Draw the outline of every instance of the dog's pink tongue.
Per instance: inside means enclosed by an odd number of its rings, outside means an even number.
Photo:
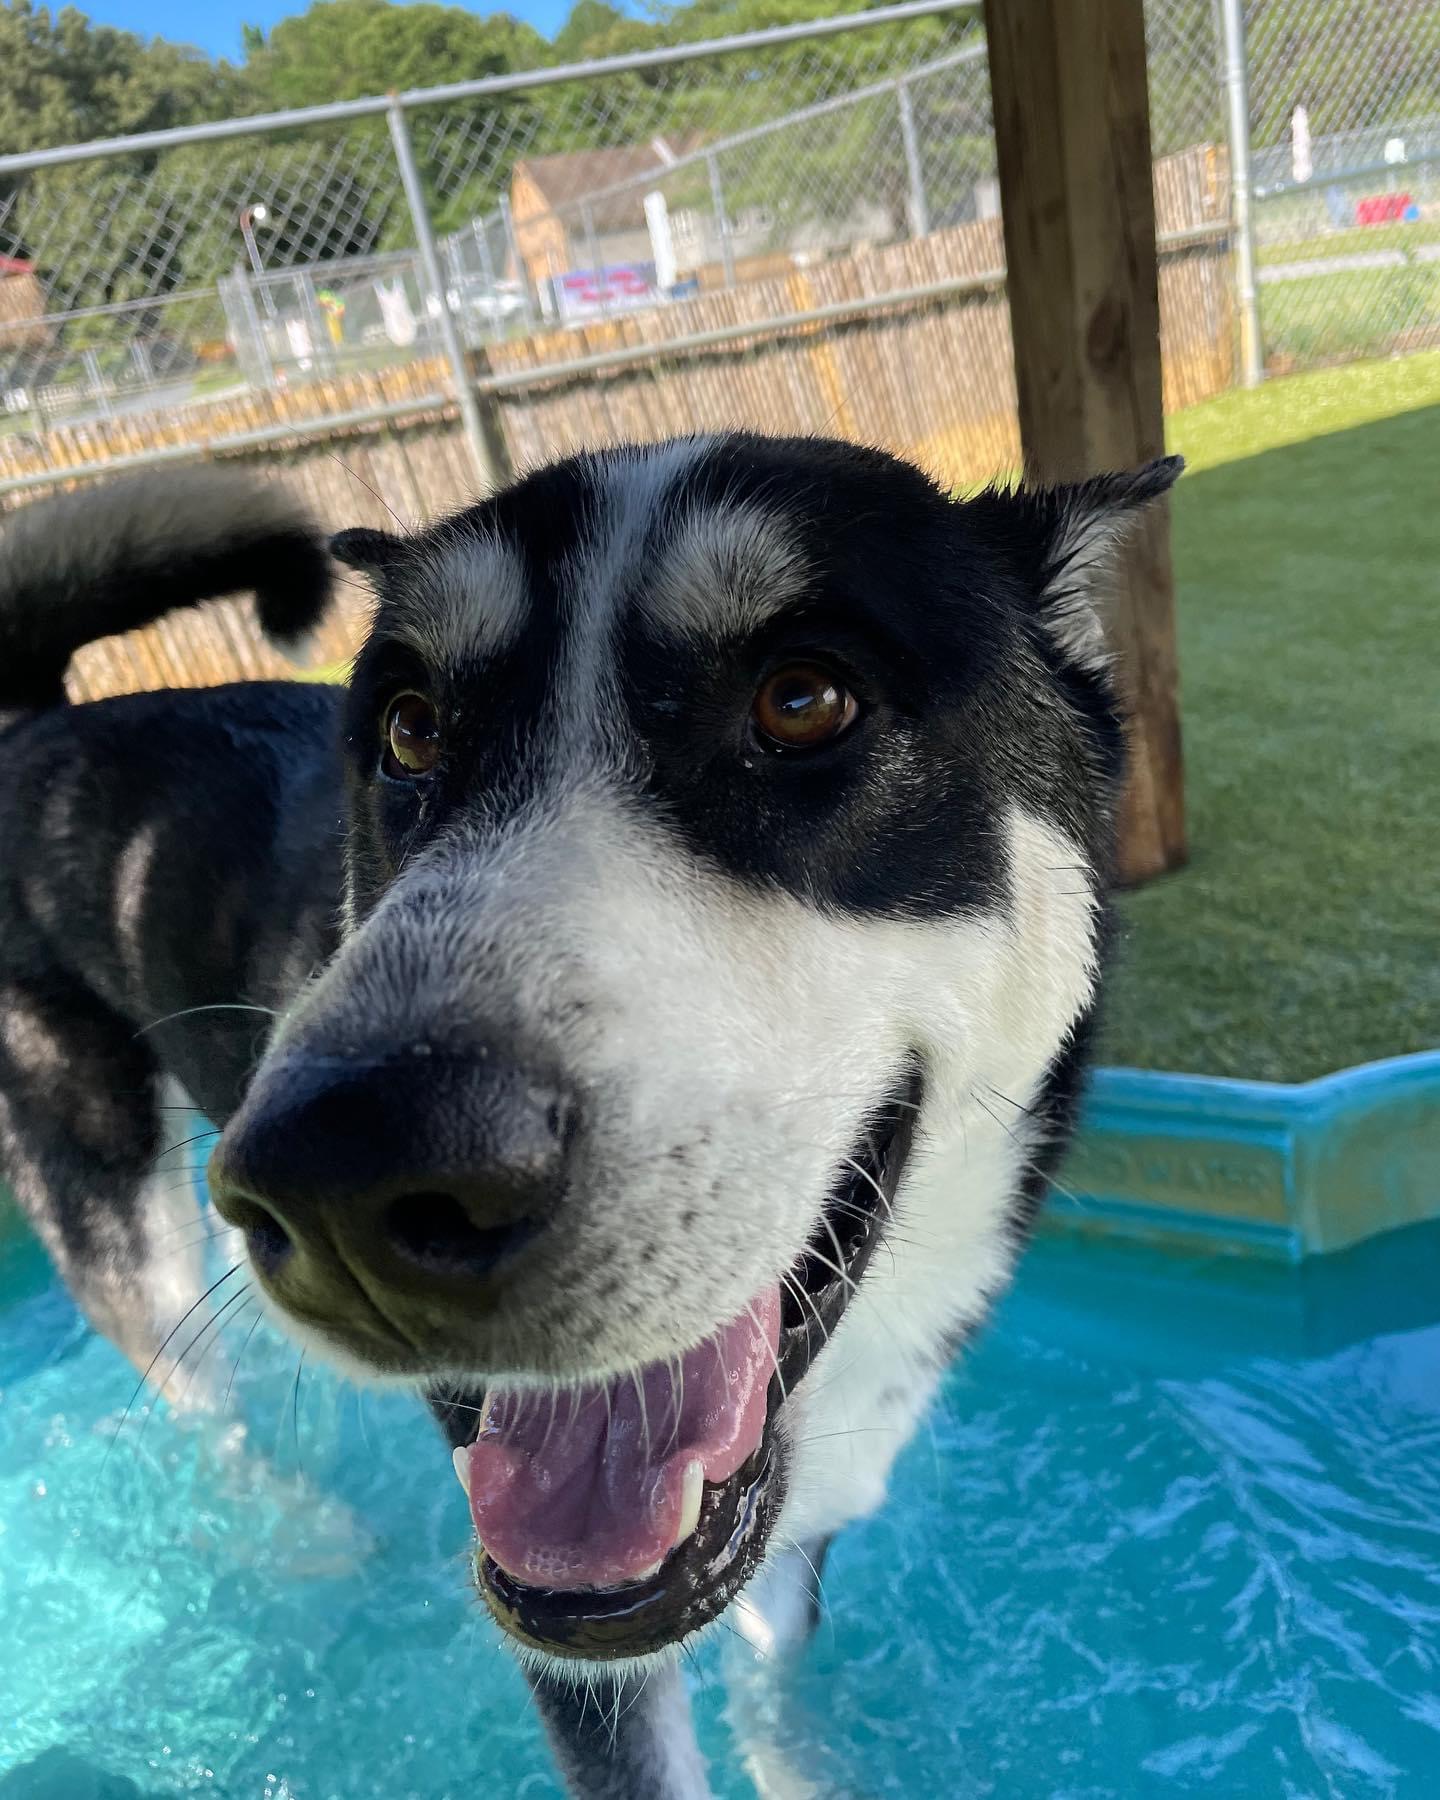
[[[488,1554],[514,1577],[533,1585],[562,1589],[605,1588],[632,1582],[651,1571],[675,1546],[680,1535],[687,1466],[699,1462],[705,1482],[724,1482],[759,1446],[765,1425],[768,1383],[776,1365],[780,1309],[778,1286],[761,1293],[747,1313],[675,1362],[653,1364],[637,1374],[552,1395],[530,1391],[487,1394],[479,1436],[468,1452],[470,1506],[477,1534]]]

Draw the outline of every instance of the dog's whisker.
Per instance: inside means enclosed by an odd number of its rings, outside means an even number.
[[[256,1013],[272,1018],[279,1018],[279,1013],[272,1008],[236,1002],[214,1002],[181,1009],[158,1018],[138,1030],[133,1036],[138,1039],[166,1024],[189,1016],[218,1011],[238,1011]]]
[[[178,1377],[192,1351],[218,1324],[235,1300],[244,1296],[250,1284],[246,1283],[232,1296],[219,1305],[188,1341],[175,1359],[142,1418],[136,1440],[137,1448],[143,1442],[159,1400],[167,1399],[176,1413],[183,1412],[183,1403],[193,1380],[194,1370],[190,1371],[184,1387],[172,1399],[169,1393],[171,1382]]]
[[[240,1228],[227,1226],[219,1229],[209,1229],[200,1231],[197,1235],[180,1244],[169,1246],[157,1252],[151,1259],[156,1266],[175,1257],[181,1257],[193,1252],[208,1243],[220,1242],[223,1238],[235,1234]]]
[[[295,1377],[291,1392],[291,1410],[294,1444],[297,1468],[303,1478],[304,1474],[300,1440],[299,1415],[299,1401],[301,1377],[307,1352],[302,1347],[296,1367]]]
[[[145,1389],[161,1359],[175,1337],[193,1315],[212,1295],[238,1272],[243,1265],[237,1262],[211,1285],[186,1311],[166,1335],[149,1362],[126,1405],[101,1462],[101,1467],[96,1478],[102,1477],[113,1446],[127,1422],[136,1401]]]
[[[843,1267],[843,1255],[841,1264],[832,1263],[810,1243],[807,1247],[807,1253],[844,1283],[852,1294],[858,1291],[856,1283]]]
[[[160,1244],[182,1232],[191,1231],[201,1226],[212,1228],[216,1225],[222,1223],[208,1206],[200,1205],[192,1216],[155,1234],[153,1242]],[[238,1228],[226,1226],[225,1229],[232,1230]]]
[[[781,1277],[782,1284],[797,1301],[802,1310],[808,1306],[820,1331],[822,1351],[828,1347],[831,1335],[815,1302],[807,1292],[804,1287],[792,1273],[788,1272]]]
[[[1009,1125],[989,1108],[978,1093],[972,1089],[970,1098],[1010,1139],[1019,1153],[1021,1162],[1033,1173],[1039,1176],[1055,1191],[1084,1211],[1088,1210],[1088,1203],[1057,1179],[1053,1172],[1036,1161],[1030,1150]]]
[[[607,1441],[613,1426],[613,1409],[611,1397],[611,1384],[607,1382],[602,1384],[601,1388],[606,1414],[606,1421]]]
[[[1035,1108],[1023,1104],[997,1088],[987,1081],[984,1085],[990,1094],[1007,1104],[1023,1115],[1030,1117],[1038,1116]]]
[[[540,1454],[542,1458],[547,1448],[556,1423],[560,1389],[552,1388],[550,1394],[550,1414],[546,1429],[542,1437]]]
[[[232,1365],[231,1373],[227,1382],[222,1403],[221,1416],[227,1416],[232,1390],[239,1371],[240,1363],[251,1340],[264,1319],[264,1308],[256,1301],[256,1315],[250,1326]]]
[[[647,1689],[652,1671],[648,1667],[643,1674],[637,1691],[625,1709],[625,1713],[621,1715],[622,1717],[628,1714],[638,1703],[643,1697]]]
[[[323,454],[336,463],[346,475],[371,494],[390,516],[403,532],[407,532],[412,528],[378,491],[374,486],[352,468],[336,453],[326,450]]]
[[[684,1375],[683,1361],[677,1354],[666,1358],[671,1380],[671,1396],[672,1418],[669,1447],[672,1452],[678,1443],[682,1420],[683,1407]]]
[[[842,1199],[833,1197],[826,1202],[827,1210],[834,1211],[867,1223],[874,1220],[876,1214],[870,1207]],[[882,1243],[896,1243],[916,1249],[927,1248],[909,1229],[899,1230],[892,1219],[887,1221]]]
[[[799,1540],[792,1537],[787,1540],[788,1546],[800,1556],[809,1570],[814,1582],[813,1592],[815,1600],[825,1616],[833,1624],[828,1598],[825,1593],[821,1573]]]
[[[175,1153],[207,1138],[218,1138],[222,1131],[212,1123],[207,1123],[206,1128],[176,1142],[168,1143],[155,1159],[156,1164],[165,1156]]]
[[[219,1328],[227,1313],[245,1299],[250,1290],[248,1282],[218,1308],[202,1335],[206,1332],[213,1332],[208,1342],[188,1374],[185,1386],[176,1402],[176,1411],[183,1411],[184,1404],[206,1358],[223,1338]],[[183,1352],[176,1365],[176,1373],[184,1365],[185,1357]]]
[[[648,1409],[643,1382],[639,1370],[631,1370],[631,1379],[634,1386],[640,1411],[645,1458],[648,1462],[651,1458],[652,1450]]]
[[[194,1145],[207,1139],[217,1139],[220,1134],[217,1129],[211,1128],[168,1146],[155,1158],[152,1167],[159,1170],[167,1158],[189,1148]]]
[[[894,1213],[893,1202],[874,1175],[853,1158],[845,1154],[840,1160],[865,1180],[875,1193],[878,1205],[882,1208],[887,1218],[893,1219]]]
[[[764,1331],[754,1309],[753,1304],[747,1303],[744,1310],[756,1330],[757,1334],[766,1347],[768,1355],[773,1367],[776,1380],[781,1392],[782,1402],[789,1401],[777,1350],[770,1346],[768,1333]]]
[[[843,1272],[845,1263],[845,1254],[841,1243],[827,1212],[822,1215],[822,1223],[835,1249],[837,1261]],[[845,1278],[852,1294],[858,1290],[858,1285],[845,1270]]]
[[[481,1406],[477,1406],[463,1402],[457,1394],[449,1397],[442,1397],[442,1403],[449,1409],[470,1413],[477,1417],[483,1417],[487,1409]],[[364,1393],[364,1388],[357,1388],[358,1392]]]

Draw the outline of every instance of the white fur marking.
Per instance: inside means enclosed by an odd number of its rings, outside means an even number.
[[[679,634],[709,640],[745,637],[804,592],[806,573],[803,558],[782,518],[748,502],[706,507],[684,518],[661,550],[655,573],[641,594],[643,608],[658,624]]]

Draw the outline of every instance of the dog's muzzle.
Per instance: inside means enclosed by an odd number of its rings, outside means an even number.
[[[374,1368],[424,1379],[445,1417],[479,1541],[476,1582],[502,1628],[534,1650],[589,1661],[642,1657],[688,1637],[722,1613],[757,1567],[784,1499],[786,1446],[776,1423],[859,1286],[890,1213],[913,1138],[921,1091],[918,1076],[900,1076],[841,1161],[798,1260],[753,1296],[741,1314],[683,1353],[605,1378],[538,1387],[532,1379],[483,1385],[453,1372],[488,1367],[485,1330],[539,1269],[568,1198],[582,1106],[561,1082],[518,1067],[497,1051],[448,1057],[437,1050],[374,1057],[285,1054],[265,1066],[211,1159],[211,1190],[222,1217],[243,1229],[260,1280],[290,1316]]]

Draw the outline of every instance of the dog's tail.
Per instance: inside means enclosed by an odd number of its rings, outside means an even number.
[[[95,639],[143,626],[171,611],[217,597],[253,589],[262,630],[284,652],[298,647],[319,622],[331,597],[332,571],[323,534],[283,489],[247,473],[208,468],[157,470],[41,500],[0,516],[0,725],[21,714],[64,703],[64,672],[74,652]]]

